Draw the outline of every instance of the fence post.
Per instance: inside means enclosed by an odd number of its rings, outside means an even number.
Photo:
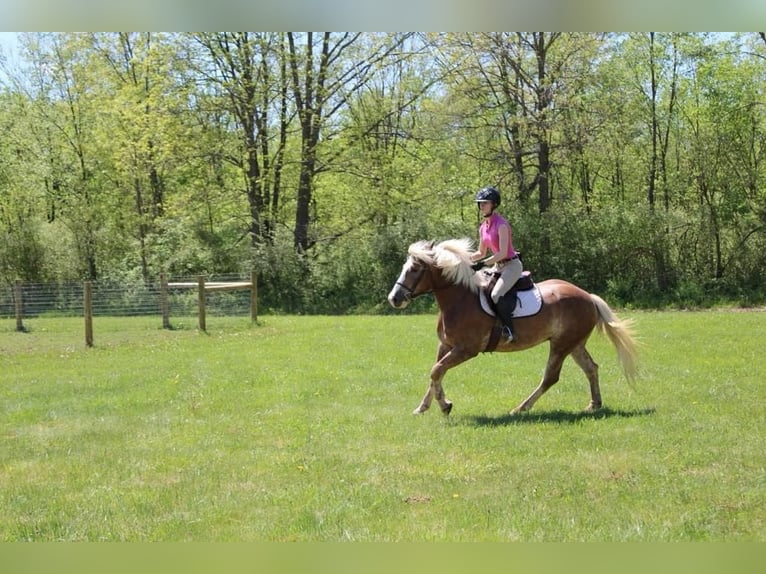
[[[20,332],[24,331],[23,320],[23,298],[22,282],[18,278],[15,282],[14,292],[16,325],[16,330]]]
[[[92,313],[92,281],[84,281],[84,294],[83,301],[85,324],[85,342],[88,347],[93,347],[93,336]]]
[[[251,271],[251,292],[250,305],[251,319],[253,322],[257,322],[258,314],[258,299],[257,278],[257,274],[255,271]]]
[[[202,275],[198,275],[198,324],[199,330],[206,332],[205,302],[205,277]]]
[[[160,292],[159,296],[160,300],[160,305],[162,317],[162,323],[163,329],[169,329],[171,328],[169,316],[168,287],[166,273],[160,273]]]

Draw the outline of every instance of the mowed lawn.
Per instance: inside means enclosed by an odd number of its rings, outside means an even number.
[[[604,337],[593,334],[589,347],[600,368],[605,409],[595,415],[581,413],[590,398],[586,379],[570,358],[565,364],[561,380],[527,415],[507,414],[539,383],[548,346],[519,353],[483,355],[447,373],[444,390],[456,406],[447,418],[435,408],[421,417],[410,415],[425,392],[436,346],[434,315],[327,317],[264,316],[257,326],[245,319],[208,317],[208,334],[196,332],[194,319],[176,321],[176,330],[161,330],[159,318],[95,318],[95,348],[85,348],[82,319],[29,319],[26,333],[16,333],[14,320],[0,322],[0,541],[766,541],[766,385],[764,379],[765,312],[709,311],[705,312],[621,312],[635,319],[641,342],[641,379],[631,388],[618,371],[615,352]]]

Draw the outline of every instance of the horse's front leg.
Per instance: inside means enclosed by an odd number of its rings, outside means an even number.
[[[441,362],[437,362],[432,368],[431,373],[431,380],[426,392],[420,404],[413,412],[413,414],[421,414],[429,409],[432,401],[435,397],[443,414],[448,415],[452,408],[452,402],[446,399],[444,391],[441,382],[446,371]]]
[[[451,412],[453,404],[446,398],[442,385],[442,381],[447,370],[475,356],[458,348],[451,348],[443,343],[440,343],[437,355],[437,361],[431,369],[430,377],[431,381],[424,397],[420,404],[413,412],[413,414],[421,414],[427,410],[430,406],[432,399],[436,399],[443,414],[447,415]]]
[[[413,414],[421,414],[429,409],[435,394],[435,387],[433,377],[433,370],[450,350],[451,348],[440,341],[437,351],[437,356],[436,363],[432,369],[431,374],[431,380],[425,394],[418,407],[413,412]],[[443,389],[442,391],[442,398],[443,396]],[[439,386],[441,388],[440,383]]]
[[[418,407],[413,411],[413,414],[418,415],[423,413],[427,411],[430,407],[433,396],[433,385],[429,384],[426,392]]]

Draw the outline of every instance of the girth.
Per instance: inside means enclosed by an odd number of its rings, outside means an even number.
[[[493,324],[489,339],[485,349],[481,352],[485,353],[489,352],[493,352],[496,348],[500,340],[502,331],[502,326],[501,322],[496,320]]]

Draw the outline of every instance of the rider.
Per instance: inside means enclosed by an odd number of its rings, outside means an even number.
[[[512,230],[508,221],[495,211],[501,201],[500,193],[495,187],[489,186],[480,190],[476,195],[477,206],[484,219],[479,228],[479,243],[478,250],[472,254],[471,259],[477,262],[472,266],[476,271],[487,265],[493,265],[491,271],[499,273],[500,275],[491,293],[491,297],[500,318],[504,325],[503,334],[509,342],[513,340],[513,334],[511,329],[512,315],[515,303],[502,297],[516,282],[522,275],[523,267],[520,259],[512,244]],[[492,254],[487,254],[488,249]]]

